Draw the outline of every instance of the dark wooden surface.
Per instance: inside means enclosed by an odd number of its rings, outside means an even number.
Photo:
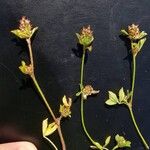
[[[69,0],[14,0],[4,1],[0,0],[0,5],[0,143],[11,141],[26,140],[33,142],[41,150],[46,150],[53,149],[42,139],[41,130],[41,124],[43,119],[47,117],[52,120],[44,106],[40,98],[36,92],[32,83],[27,77],[21,74],[18,68],[22,59],[28,60],[27,50],[25,45],[15,40],[14,36],[9,31],[18,27],[18,20],[24,15],[28,17],[32,22],[32,24],[39,27],[39,29],[33,41],[33,46],[36,74],[37,79],[56,114],[58,115],[59,105],[61,101],[61,97],[65,94],[73,98],[72,118],[63,121],[62,127],[68,150],[88,150],[91,144],[85,135],[81,127],[80,118],[80,100],[75,98],[75,94],[78,90],[79,76],[81,58],[76,55],[77,46],[75,33],[78,32],[83,25],[90,25],[94,31],[94,35],[95,39],[93,45],[93,52],[88,54],[85,70],[85,83],[93,85],[96,89],[100,89],[100,93],[98,96],[89,98],[85,105],[85,119],[88,131],[94,138],[104,144],[104,138],[111,134],[113,138],[117,133],[123,135],[128,139],[132,141],[132,150],[142,150],[144,149],[135,130],[130,118],[127,108],[123,107],[107,107],[103,104],[108,97],[107,91],[112,90],[117,92],[122,86],[126,89],[130,89],[131,80],[130,73],[131,72],[127,48],[123,40],[119,37],[121,29],[132,23],[139,24],[142,30],[146,31],[150,35],[150,0]],[[146,43],[137,58],[137,69],[136,84],[133,108],[139,126],[145,138],[150,144],[150,100],[149,96],[150,90],[150,42],[149,35]],[[55,134],[50,137],[55,143],[59,145],[59,137]],[[114,143],[112,142],[111,147]]]

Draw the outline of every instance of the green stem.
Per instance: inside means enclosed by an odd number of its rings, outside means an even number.
[[[135,118],[133,113],[132,106],[128,105],[129,110],[132,120],[137,131],[139,136],[140,136],[141,139],[146,149],[149,150],[149,147],[147,143],[141,133],[136,122]]]
[[[54,143],[48,138],[45,136],[42,137],[44,138],[53,146],[55,150],[59,150],[58,149]]]
[[[32,79],[36,88],[37,88],[37,90],[42,98],[44,102],[44,103],[46,106],[52,117],[57,124],[57,120],[51,108],[44,95],[35,77],[33,76],[31,76]]]
[[[132,66],[132,81],[131,94],[131,99],[130,100],[131,104],[132,104],[134,93],[135,82],[136,72],[136,55],[133,55]]]
[[[84,101],[82,94],[81,95],[81,111],[80,109],[81,113],[81,118],[82,126],[84,130],[84,131],[91,142],[95,145],[95,142],[89,134],[85,126],[84,117],[84,108],[83,107],[84,103],[83,105]],[[83,53],[82,57],[81,70],[80,83],[80,87],[82,91],[83,85],[84,73],[84,69],[85,57],[86,49],[87,48],[83,47]]]
[[[95,145],[95,142],[89,134],[85,126],[84,117],[84,108],[83,107],[84,103],[83,105],[84,100],[82,96],[81,99],[81,116],[82,126],[84,130],[84,132],[85,132],[87,136],[94,145]]]

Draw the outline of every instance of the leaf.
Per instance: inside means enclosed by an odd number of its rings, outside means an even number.
[[[148,34],[144,31],[143,30],[140,34],[139,40],[140,39],[146,36]]]
[[[45,133],[45,137],[46,136],[50,135],[54,133],[58,127],[58,125],[54,122],[49,124]]]
[[[111,100],[118,103],[118,99],[116,95],[116,94],[111,91],[108,91],[109,95],[109,99],[113,99]]]
[[[95,146],[91,145],[90,148],[93,149],[99,149]]]
[[[108,99],[105,103],[108,105],[116,105],[117,103],[117,101],[113,101],[112,99]]]
[[[53,133],[55,132],[53,131],[57,131],[55,130],[59,127],[58,126],[55,122],[51,123],[48,125],[48,119],[47,117],[44,121],[43,119],[42,126],[42,130],[43,136],[48,136],[52,134]]]
[[[22,39],[24,39],[28,38],[28,35],[21,31],[22,30],[17,29],[16,30],[12,30],[11,33],[15,34],[16,36]]]
[[[146,38],[142,38],[144,39],[139,40],[138,44],[139,50],[140,51],[144,44],[146,40]]]
[[[119,90],[119,100],[120,102],[124,101],[125,97],[125,95],[123,87]]]
[[[78,40],[80,40],[80,34],[78,33],[76,33],[76,37],[77,35]]]
[[[123,29],[119,32],[122,32],[120,33],[127,36],[130,35],[126,32],[127,31]]]
[[[47,117],[44,121],[43,119],[42,126],[42,130],[43,136],[46,131],[48,124],[48,119]]]
[[[127,147],[131,147],[131,142],[130,141],[126,141],[125,147],[126,146]]]
[[[108,136],[105,141],[105,143],[104,147],[105,147],[110,143],[111,137],[112,136]]]
[[[32,32],[31,37],[32,37],[34,33],[38,30],[38,27],[36,27],[32,29]]]

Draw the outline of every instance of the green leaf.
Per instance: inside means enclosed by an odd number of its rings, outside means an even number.
[[[125,95],[123,87],[119,90],[119,100],[120,102],[124,101],[125,97]]]
[[[144,31],[143,30],[140,34],[139,39],[140,39],[146,36],[148,34]]]
[[[127,147],[131,147],[131,142],[125,139],[124,137],[117,134],[115,137],[115,139],[119,148]]]
[[[116,105],[118,102],[111,99],[109,99],[104,103],[111,106],[112,105]]]
[[[130,35],[126,32],[127,31],[123,29],[119,32],[122,32],[120,33],[127,36]]]
[[[139,51],[140,51],[144,44],[146,40],[146,38],[142,38],[144,39],[140,39],[138,43]]]
[[[24,39],[29,38],[29,34],[28,36],[25,32],[20,31],[22,30],[17,29],[16,30],[12,30],[11,33],[15,34],[16,36],[22,39]]]
[[[116,103],[118,103],[118,99],[116,95],[116,94],[111,91],[108,91],[109,95],[109,99],[110,99]]]
[[[89,147],[92,149],[98,149],[96,146],[92,145]]]
[[[110,143],[111,137],[112,136],[108,136],[105,141],[105,143],[104,147],[105,147]]]
[[[44,121],[43,119],[42,126],[42,130],[43,136],[48,136],[54,133],[58,127],[58,126],[55,122],[51,123],[48,125],[48,119],[47,117]]]
[[[48,124],[48,119],[47,117],[44,121],[43,119],[42,126],[42,130],[43,136],[45,134]]]

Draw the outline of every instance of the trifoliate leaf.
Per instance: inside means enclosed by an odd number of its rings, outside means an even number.
[[[146,38],[142,38],[144,39],[139,40],[138,44],[139,48],[139,52],[140,51],[144,44],[146,40]]]
[[[119,32],[121,32],[121,34],[128,36],[129,35],[126,30],[123,29]]]
[[[119,101],[121,102],[125,100],[125,95],[123,87],[119,90]]]
[[[105,141],[105,143],[104,147],[105,147],[110,143],[111,137],[112,136],[108,136]]]
[[[117,103],[118,102],[111,99],[108,99],[105,103],[108,105],[116,105]]]

